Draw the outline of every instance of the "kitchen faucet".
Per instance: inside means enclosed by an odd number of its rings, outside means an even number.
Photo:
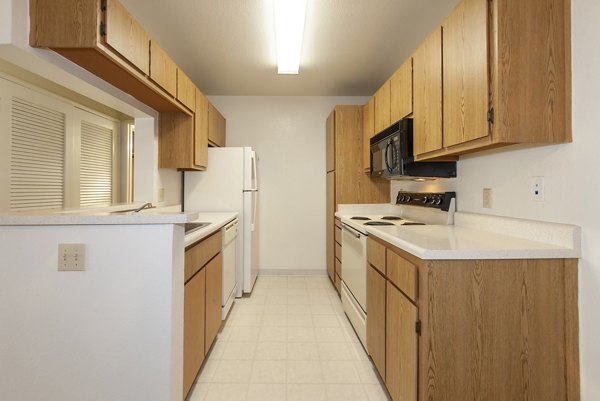
[[[134,213],[137,213],[141,211],[141,210],[153,208],[155,207],[149,202],[150,203],[146,203],[138,208],[134,210]]]

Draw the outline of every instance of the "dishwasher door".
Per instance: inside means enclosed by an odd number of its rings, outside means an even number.
[[[350,291],[352,295],[366,314],[367,310],[366,293],[367,261],[367,235],[361,233],[346,224],[342,224],[342,280]]]
[[[223,264],[222,269],[223,275],[222,308],[222,320],[225,320],[234,301],[237,289],[238,281],[236,265],[236,261],[239,224],[238,223],[238,219],[236,219],[226,225],[222,230],[222,236],[223,240],[222,249],[222,256]]]

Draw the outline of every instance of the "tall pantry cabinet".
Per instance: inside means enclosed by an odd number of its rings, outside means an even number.
[[[379,203],[388,203],[390,199],[390,181],[372,180],[369,175],[364,173],[363,164],[363,106],[343,106],[336,106],[329,116],[326,123],[326,170],[327,174],[326,183],[327,187],[326,226],[327,271],[331,280],[335,283],[335,212],[338,204]]]

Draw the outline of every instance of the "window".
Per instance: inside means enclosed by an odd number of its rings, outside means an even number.
[[[86,109],[62,98],[11,81],[0,76],[0,159],[0,187],[4,188],[0,197],[0,211],[19,211],[23,210],[73,208],[96,205],[106,205],[120,201],[120,175],[119,162],[121,143],[119,135],[120,122]]]

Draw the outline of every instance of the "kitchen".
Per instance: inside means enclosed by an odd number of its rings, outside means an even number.
[[[461,157],[458,164],[458,179],[423,183],[409,182],[392,182],[390,201],[398,191],[456,191],[458,199],[457,206],[460,211],[480,213],[578,225],[582,228],[582,253],[579,283],[581,383],[582,400],[599,398],[594,378],[597,374],[600,357],[594,343],[599,324],[591,306],[596,304],[598,279],[597,268],[599,257],[592,244],[597,237],[598,218],[592,203],[598,190],[585,175],[592,173],[597,166],[594,150],[598,144],[591,121],[594,115],[593,89],[600,89],[595,74],[599,55],[589,48],[587,38],[597,32],[593,16],[598,14],[597,6],[580,1],[572,1],[573,98],[573,143],[535,147],[521,145],[494,151],[485,151]],[[368,97],[286,96],[209,96],[211,100],[227,119],[227,146],[252,146],[260,157],[261,196],[259,202],[261,238],[269,238],[269,242],[261,241],[261,269],[266,273],[324,273],[325,243],[324,220],[325,167],[324,121],[336,104],[364,104]],[[179,203],[180,174],[172,170],[157,169],[155,155],[140,153],[141,159],[135,162],[145,163],[148,174],[139,178],[140,199],[158,201],[158,189],[164,188],[166,203]],[[532,202],[529,195],[530,177],[545,176],[546,193],[544,202]],[[28,13],[23,11],[21,2],[13,2],[13,8],[2,9],[2,16],[15,15],[13,21],[21,21]],[[154,123],[152,118],[140,118],[136,123],[137,133],[149,132],[153,138]],[[482,188],[492,188],[492,209],[483,209],[482,202]],[[14,34],[9,43],[27,44],[26,34]],[[60,65],[78,76],[85,75],[63,60]],[[294,233],[294,240],[280,234],[285,221],[285,230]],[[86,75],[92,86],[108,87]],[[94,89],[81,84],[83,93],[90,93]],[[7,22],[1,37],[5,38],[11,24]],[[295,238],[303,238],[302,246],[298,246]]]

